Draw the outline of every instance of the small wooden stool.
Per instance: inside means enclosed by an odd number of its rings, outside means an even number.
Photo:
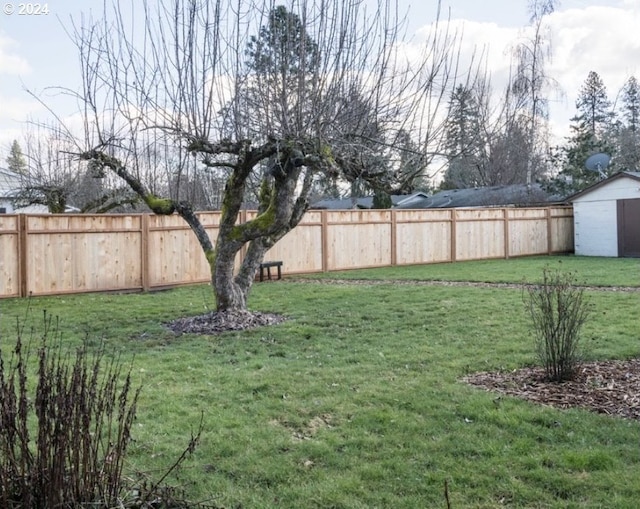
[[[264,271],[266,268],[268,280],[272,280],[270,271],[271,267],[277,267],[278,281],[282,278],[281,268],[284,262],[281,261],[272,261],[268,262],[264,262],[260,264],[260,282],[264,281]]]

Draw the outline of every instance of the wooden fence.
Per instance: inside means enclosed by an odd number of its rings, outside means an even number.
[[[298,226],[267,253],[266,260],[282,260],[285,275],[361,268],[446,262],[573,252],[573,211],[571,207],[546,207],[542,208],[497,208],[473,209],[308,211]],[[66,215],[0,215],[0,297],[8,297],[105,291],[144,290],[210,281],[209,268],[194,235],[179,216],[131,215]],[[219,212],[206,212],[199,215],[212,238],[216,239],[219,217]],[[255,217],[255,211],[244,211],[242,220]]]

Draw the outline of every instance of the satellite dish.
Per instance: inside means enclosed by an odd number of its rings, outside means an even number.
[[[592,155],[587,159],[585,163],[585,167],[588,171],[597,172],[602,179],[606,178],[606,175],[605,171],[608,166],[612,157],[605,153],[597,153]]]

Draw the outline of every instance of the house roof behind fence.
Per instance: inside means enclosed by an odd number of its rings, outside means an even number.
[[[396,208],[446,208],[469,207],[482,207],[516,205],[534,205],[554,203],[563,201],[562,197],[548,194],[539,184],[533,184],[529,190],[525,184],[447,190],[438,192],[431,196],[418,200],[418,199],[399,204]]]
[[[367,209],[371,209],[373,205],[373,197],[369,196],[367,197],[332,199],[324,199],[312,204],[311,208],[315,209],[342,210],[358,208]],[[409,197],[406,195],[391,195],[392,204],[395,205],[404,199]]]
[[[510,205],[525,206],[546,205],[565,201],[562,196],[550,194],[544,190],[540,184],[533,184],[530,189],[524,184],[458,189],[441,191],[430,196],[423,192],[418,192],[411,195],[391,195],[393,208],[400,209],[475,207],[506,206]],[[355,199],[351,198],[337,199],[325,199],[314,203],[311,208],[316,209],[327,209],[334,210],[360,208],[368,209],[372,207],[374,197],[362,197]]]

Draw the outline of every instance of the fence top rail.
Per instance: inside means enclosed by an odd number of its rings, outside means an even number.
[[[549,209],[560,210],[573,210],[572,204],[551,204],[553,205],[525,206],[489,206],[467,207],[443,208],[383,209],[310,209],[306,210],[307,215],[327,213],[368,213],[375,212],[381,214],[412,212],[426,212],[428,213],[441,211],[506,210],[545,210]],[[32,217],[54,217],[58,216],[69,217],[81,217],[94,216],[103,217],[142,216],[165,217],[178,216],[177,212],[168,216],[160,216],[148,211],[142,212],[116,213],[110,213],[90,214],[78,212],[72,212],[57,214],[45,213],[41,212],[37,213],[18,213],[14,212],[1,214],[0,217],[17,217],[21,216]],[[221,210],[203,210],[194,212],[199,215],[219,215]],[[241,213],[257,215],[257,210],[253,209],[242,209]]]
[[[511,207],[430,209],[344,210],[309,210],[298,225],[267,254],[266,260],[276,257],[283,261],[287,274],[306,273],[356,268],[449,262],[468,259],[497,258],[573,251],[572,206],[553,205],[548,207],[515,208]],[[196,239],[179,215],[159,216],[145,212],[129,214],[0,214],[0,297],[107,291],[121,291],[170,287],[210,280],[210,269]],[[218,228],[220,211],[198,212],[206,229],[213,235]],[[239,220],[254,218],[257,211],[242,210]],[[245,252],[241,250],[236,263],[241,262]]]

